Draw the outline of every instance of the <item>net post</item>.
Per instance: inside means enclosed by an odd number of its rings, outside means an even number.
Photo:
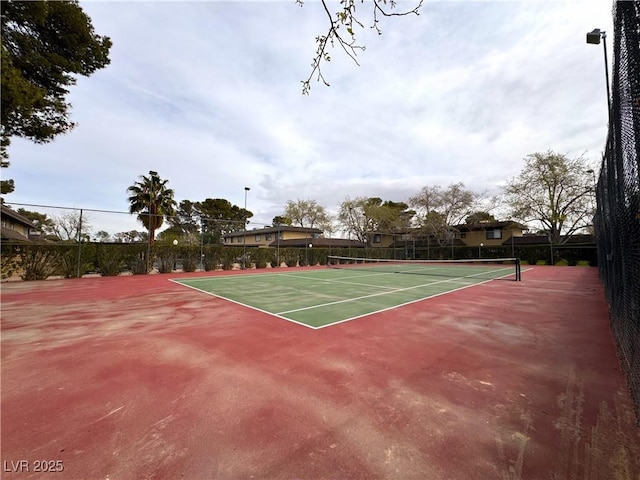
[[[516,269],[516,281],[521,281],[521,262],[519,258],[517,258],[515,259]]]

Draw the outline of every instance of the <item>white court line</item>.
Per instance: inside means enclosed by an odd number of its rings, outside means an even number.
[[[443,283],[452,283],[460,281],[464,278],[468,278],[486,273],[486,272],[476,274],[464,277],[460,277],[451,279],[434,282],[431,282],[415,286],[400,288],[389,291],[381,292],[373,294],[326,303],[307,307],[278,312],[278,315],[280,315],[318,308],[322,308],[328,306],[345,303],[356,301],[363,299],[369,298],[401,292]],[[471,285],[476,285],[479,283],[475,283]]]
[[[247,308],[279,318],[283,320],[291,322],[309,328],[314,329],[318,328],[280,315],[276,313],[270,312],[251,305],[246,304],[223,296],[215,294],[181,282],[179,280],[169,279],[169,281],[173,282],[182,286],[190,288],[202,293],[218,298],[228,301]]]
[[[451,293],[484,284],[492,281],[492,280],[504,278],[513,274],[511,273],[494,279],[488,279],[484,281],[464,286],[451,290],[449,290],[414,300],[382,309],[341,320],[316,327],[311,327],[316,330],[324,328],[357,319],[391,310],[415,303]],[[532,270],[532,268],[521,270],[521,273]]]
[[[361,286],[378,288],[387,289],[394,289],[395,287],[384,286],[353,282],[347,281],[338,280],[330,279],[324,279],[309,277],[304,277],[293,274],[287,274],[285,273],[280,275],[295,278],[300,278],[308,281],[311,280],[318,282],[329,283],[334,283],[352,285],[357,285]],[[345,277],[348,278],[360,278],[358,277]]]
[[[444,295],[462,290],[468,288],[477,286],[491,281],[494,279],[489,279],[481,282],[468,285],[438,293],[389,307],[371,312],[359,315],[324,325],[318,327],[314,327],[315,330],[343,323],[360,318],[384,312],[429,299]]]
[[[514,274],[511,272],[508,274],[457,288],[438,293],[410,301],[352,317],[318,326],[313,326],[281,315],[288,312],[273,313],[220,295],[218,295],[181,282],[181,280],[210,280],[216,278],[238,278],[241,276],[233,277],[224,276],[220,277],[204,277],[194,278],[168,279],[172,282],[195,290],[208,295],[225,300],[244,307],[273,316],[286,321],[311,329],[316,330],[343,323],[360,318],[395,309],[400,307],[468,288],[484,284],[496,279],[504,278]],[[435,283],[451,282],[459,280],[466,277],[461,277]],[[276,273],[272,274],[262,274],[268,276],[273,276],[288,275],[283,273]],[[395,290],[391,292],[384,292],[370,296],[375,296],[388,293],[394,293]],[[532,268],[522,269],[521,273],[532,270]],[[413,289],[418,287],[409,287]],[[341,303],[342,301],[332,303]]]

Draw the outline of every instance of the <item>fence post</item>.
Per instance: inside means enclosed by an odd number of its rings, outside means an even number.
[[[77,268],[77,278],[81,277],[81,251],[82,229],[82,225],[83,209],[80,209],[80,213],[78,231],[77,237],[78,245]]]

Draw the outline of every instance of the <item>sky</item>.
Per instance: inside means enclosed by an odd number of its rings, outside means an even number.
[[[316,36],[327,33],[328,19],[319,0],[307,0],[301,8],[294,0],[276,1],[81,1],[80,5],[91,18],[96,33],[112,38],[111,64],[89,77],[80,77],[68,96],[77,128],[47,144],[38,145],[14,137],[9,151],[11,164],[1,175],[15,180],[15,192],[4,197],[8,205],[24,204],[127,212],[127,188],[153,169],[174,191],[176,200],[202,201],[208,198],[224,198],[253,212],[250,227],[262,227],[283,213],[287,200],[313,199],[335,215],[346,198],[369,197],[406,202],[424,187],[462,182],[470,191],[499,194],[503,185],[521,172],[526,155],[551,150],[575,157],[582,155],[589,167],[599,165],[606,137],[607,111],[603,47],[586,44],[585,35],[596,27],[606,31],[609,63],[613,41],[612,4],[606,0],[552,1],[433,1],[425,0],[418,15],[381,19],[382,36],[372,30],[372,3],[357,4],[357,15],[365,28],[355,27],[356,40],[367,49],[357,55],[358,66],[338,48],[329,49],[332,61],[321,66],[329,87],[312,80],[310,95],[302,95],[302,81],[310,75]],[[111,233],[144,228],[130,215],[87,212],[93,228]],[[417,3],[399,0],[396,11],[412,9]],[[22,207],[59,216],[62,209]]]

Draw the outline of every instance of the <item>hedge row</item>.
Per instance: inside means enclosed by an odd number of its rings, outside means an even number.
[[[380,248],[299,248],[250,248],[222,246],[191,246],[155,245],[120,243],[110,244],[102,243],[62,244],[3,244],[1,252],[2,267],[1,272],[3,280],[17,274],[24,280],[42,280],[54,275],[71,278],[97,272],[103,276],[114,276],[126,272],[134,274],[145,274],[154,268],[161,273],[168,273],[178,268],[189,273],[201,268],[206,271],[235,268],[260,268],[285,266],[325,265],[328,255],[374,258],[419,259],[447,259],[520,257],[523,263],[572,265],[581,264],[597,265],[595,244],[567,247],[557,246],[552,249],[548,246],[506,247],[445,247],[384,249]]]

